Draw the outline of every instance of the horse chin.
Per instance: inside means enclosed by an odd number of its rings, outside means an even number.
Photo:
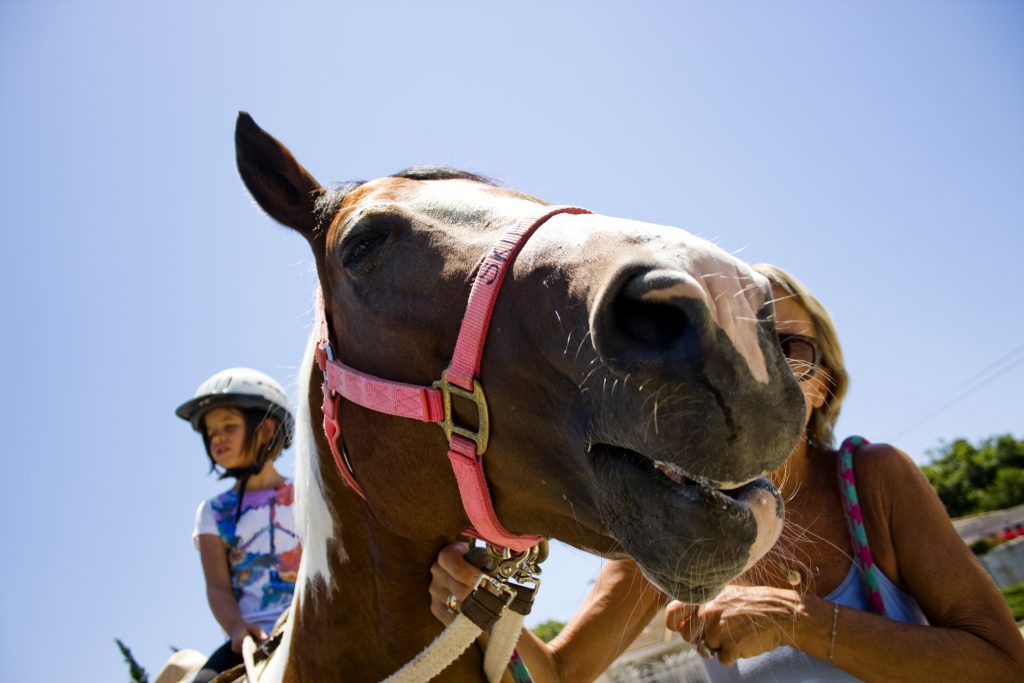
[[[748,569],[770,549],[781,533],[784,515],[783,501],[777,489],[766,479],[758,478],[738,486],[719,487],[716,482],[692,480],[670,465],[655,462],[634,451],[613,446],[595,444],[591,449],[590,458],[597,482],[598,502],[605,526],[627,555],[633,558],[652,582],[672,598],[687,602],[704,602],[714,597],[726,584]]]

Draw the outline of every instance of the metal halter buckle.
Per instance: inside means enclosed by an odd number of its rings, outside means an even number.
[[[475,592],[482,587],[490,593],[503,600],[505,608],[509,606],[517,596],[517,591],[504,580],[495,576],[491,576],[486,573],[482,573],[475,584],[472,592]]]
[[[502,609],[510,609],[524,616],[530,613],[540,582],[540,564],[547,556],[548,549],[546,539],[521,552],[516,552],[487,543],[483,551],[490,564],[479,577],[471,594],[474,600],[481,600],[476,597],[482,592],[489,594],[502,603]],[[470,539],[471,547],[469,554],[479,550],[474,539]],[[472,613],[478,614],[475,604]],[[498,616],[490,607],[493,616]]]
[[[490,563],[478,581],[478,585],[488,579],[498,582],[507,583],[511,581],[521,584],[529,583],[539,587],[541,570],[539,565],[548,558],[548,543],[546,539],[521,552],[514,552],[509,549],[486,543],[484,549]],[[476,546],[476,539],[470,538],[471,553]]]
[[[330,362],[334,361],[333,351],[329,340],[325,340],[320,342],[319,346],[321,351],[323,352],[323,362],[320,363],[325,385],[329,382],[327,366]]]
[[[450,382],[448,378],[448,371],[444,370],[441,379],[432,384],[433,388],[439,389],[442,394],[444,419],[436,423],[441,427],[450,443],[452,439],[452,434],[458,434],[476,443],[476,455],[481,455],[486,451],[489,437],[489,422],[487,402],[480,383],[474,379],[472,393]],[[478,431],[453,424],[453,420],[451,400],[452,395],[470,400],[476,405],[478,413]]]

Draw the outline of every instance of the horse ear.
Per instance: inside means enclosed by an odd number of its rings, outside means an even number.
[[[278,222],[298,230],[311,242],[316,224],[315,202],[324,191],[319,184],[282,143],[259,127],[248,113],[239,111],[235,131],[236,159],[239,172],[249,192],[264,211]]]

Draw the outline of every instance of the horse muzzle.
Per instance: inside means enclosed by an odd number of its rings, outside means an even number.
[[[592,467],[597,479],[598,507],[607,531],[638,564],[650,580],[672,597],[688,602],[703,602],[712,598],[732,579],[746,570],[767,553],[780,535],[784,520],[784,506],[779,492],[767,479],[760,477],[734,488],[716,488],[713,483],[693,480],[662,463],[656,463],[637,453],[610,446],[594,445],[591,450]]]

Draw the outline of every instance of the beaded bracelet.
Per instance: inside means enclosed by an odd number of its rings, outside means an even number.
[[[839,602],[833,602],[833,614],[831,636],[830,644],[827,658],[827,662],[831,664],[833,663],[835,642],[837,631],[837,625],[839,609]]]

